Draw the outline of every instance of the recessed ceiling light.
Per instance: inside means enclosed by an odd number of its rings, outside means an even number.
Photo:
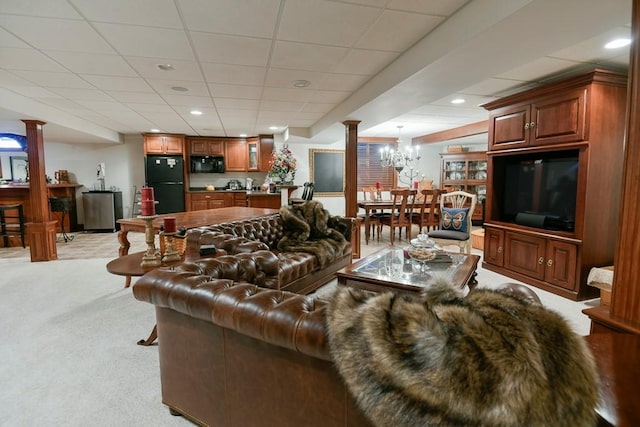
[[[620,48],[628,45],[631,43],[631,39],[625,38],[621,38],[613,40],[605,45],[605,48],[610,49]]]
[[[297,88],[302,88],[307,87],[311,85],[311,82],[307,80],[294,80],[293,82],[293,86]]]
[[[157,64],[156,66],[159,70],[164,71],[173,71],[174,69],[174,67],[170,64]]]
[[[241,137],[247,137],[247,134],[246,133],[242,133],[238,135]]]
[[[172,90],[181,92],[185,92],[189,90],[188,88],[179,86],[178,86],[171,87]]]
[[[150,128],[150,132],[156,133],[160,132],[160,130],[155,128],[151,129]]]
[[[461,98],[456,98],[451,101],[452,104],[460,104],[465,103],[465,99]]]
[[[198,110],[192,110],[191,109],[190,114],[194,115],[198,115],[198,116],[203,114],[203,112]]]
[[[276,126],[270,126],[269,129],[272,130],[276,130],[279,128]]]

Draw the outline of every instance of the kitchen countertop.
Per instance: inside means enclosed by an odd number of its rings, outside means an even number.
[[[274,193],[270,193],[257,190],[254,190],[248,194],[246,190],[228,190],[224,189],[208,190],[204,187],[191,187],[187,190],[192,193],[244,193],[248,196],[276,196],[280,197],[280,192]]]

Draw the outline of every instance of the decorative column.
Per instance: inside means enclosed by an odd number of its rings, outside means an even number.
[[[632,39],[636,41],[631,45],[628,87],[627,121],[627,139],[623,173],[622,196],[620,211],[620,218],[617,236],[617,247],[614,259],[614,272],[610,313],[612,320],[626,324],[626,330],[640,335],[640,283],[638,279],[640,275],[640,265],[637,261],[640,256],[640,240],[638,239],[637,226],[640,222],[640,198],[637,190],[640,184],[640,83],[638,76],[640,69],[640,46],[637,42],[640,35],[640,0],[634,0],[632,8]]]
[[[31,217],[32,221],[26,224],[26,238],[29,243],[31,262],[57,260],[56,235],[56,221],[50,221],[50,215],[45,172],[44,147],[42,128],[45,122],[34,120],[22,120],[25,124],[26,129],[27,149],[29,173],[29,190]]]
[[[357,218],[358,207],[357,204],[357,150],[358,134],[357,129],[360,121],[352,120],[348,120],[343,122],[345,126],[345,187],[344,191],[345,199],[345,216],[353,218]],[[360,225],[358,222],[352,231],[352,249],[354,258],[360,258]]]

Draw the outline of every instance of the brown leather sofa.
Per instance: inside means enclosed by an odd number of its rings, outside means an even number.
[[[185,254],[185,261],[195,261],[202,258],[201,251],[203,247],[214,248],[211,256],[219,261],[200,266],[208,269],[206,273],[223,279],[227,270],[235,268],[248,269],[255,273],[250,272],[242,279],[264,287],[304,294],[312,292],[335,277],[335,272],[352,262],[352,251],[351,238],[353,228],[357,226],[355,219],[335,216],[330,217],[330,226],[343,234],[347,242],[333,261],[321,267],[313,253],[278,251],[277,246],[284,233],[284,225],[280,213],[267,216],[203,227],[189,230],[186,235]],[[195,265],[192,271],[198,271]]]
[[[331,360],[325,333],[325,302],[310,296],[269,289],[232,279],[219,279],[188,270],[194,265],[186,264],[171,270],[157,269],[140,278],[133,287],[134,298],[156,305],[162,400],[174,414],[180,414],[201,425],[233,427],[260,426],[298,427],[365,426],[371,425],[355,404]],[[244,273],[231,269],[227,273],[238,273],[234,279],[239,279]]]

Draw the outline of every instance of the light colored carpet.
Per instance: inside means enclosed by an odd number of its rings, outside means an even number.
[[[93,253],[74,245],[82,238],[58,246],[61,260],[39,263],[29,263],[28,249],[23,256],[8,257],[6,251],[0,253],[0,388],[0,426],[31,426],[36,425],[59,426],[165,426],[192,425],[188,420],[170,415],[161,401],[157,346],[143,347],[136,345],[137,339],[146,338],[155,322],[153,306],[133,299],[130,289],[123,288],[123,278],[109,274],[104,266],[117,252],[118,244],[115,234],[95,235],[91,245],[91,236],[84,236],[91,248],[101,247],[103,257],[89,259],[64,259],[64,252]],[[580,312],[587,304],[573,302],[536,289],[545,304],[564,315],[580,334],[588,334],[589,322]],[[484,286],[512,280],[479,268],[478,280]],[[144,250],[143,234],[131,232],[132,250]],[[372,253],[386,242],[363,246],[363,253]],[[73,258],[81,255],[68,255]]]

